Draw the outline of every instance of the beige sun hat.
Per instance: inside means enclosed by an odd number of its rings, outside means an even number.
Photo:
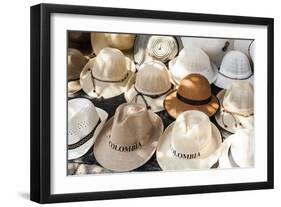
[[[111,98],[119,95],[123,93],[130,88],[133,83],[135,76],[135,66],[133,62],[129,58],[124,56],[120,50],[113,48],[103,48],[100,52],[97,57],[90,59],[88,63],[84,67],[81,73],[80,78],[80,83],[83,91],[91,97],[98,98]]]
[[[219,112],[215,116],[217,123],[224,129],[230,132],[235,133],[238,129],[245,128],[249,128],[247,129],[253,128],[254,120],[254,91],[253,87],[249,82],[241,80],[233,81],[229,88],[221,91],[216,95],[219,101],[221,106]]]
[[[156,154],[157,160],[160,166],[164,170],[171,171],[180,170],[203,169],[208,169],[212,167],[218,160],[221,154],[221,146],[222,140],[221,135],[219,131],[215,125],[211,123],[208,116],[202,112],[193,110],[184,112],[177,118],[175,122],[168,126],[160,138]]]
[[[241,167],[246,168],[255,166],[254,165],[254,141],[253,130],[241,129],[234,133],[236,134],[231,135],[223,142],[222,153],[220,158],[219,159],[219,168],[230,168]]]
[[[68,88],[68,95],[72,95],[77,92],[81,89],[80,84],[80,74],[84,66],[87,62],[88,61],[79,50],[72,48],[68,48],[67,53],[68,53],[67,62],[67,68]]]
[[[91,42],[93,50],[93,51],[97,56],[103,48],[109,47],[118,49],[122,51],[124,55],[128,57],[133,60],[133,48],[136,35],[132,34],[126,34],[108,33],[102,33],[92,32],[91,35]]]
[[[138,103],[144,105],[150,109],[154,112],[164,111],[163,103],[166,96],[173,88],[173,85],[170,78],[167,67],[162,62],[154,60],[155,61],[144,62],[140,67],[136,75],[136,79],[135,83],[129,90],[125,92],[125,98],[127,102]]]
[[[98,162],[104,167],[110,170],[117,171],[129,171],[137,168],[143,165],[151,158],[155,151],[157,146],[158,140],[163,131],[163,123],[159,116],[149,110],[147,110],[145,106],[139,104],[125,103],[117,107],[114,117],[108,120],[96,141],[94,147],[94,154]]]
[[[227,52],[233,49],[234,40],[221,38],[209,38],[189,37],[181,37],[182,41],[185,48],[194,47],[198,47],[202,49],[210,58],[212,62],[213,62],[218,66],[220,65],[223,57]]]
[[[84,98],[76,98],[68,101],[68,147],[67,145],[68,151],[68,160],[76,159],[84,155],[93,145],[97,136],[101,130],[106,121],[108,114],[104,110],[95,107],[93,103],[89,100]]]
[[[195,47],[190,47],[188,48],[184,48],[182,49],[177,57],[169,62],[169,69],[172,76],[174,80],[177,84],[186,76],[192,73],[196,73],[201,75],[208,79],[208,80],[210,84],[212,83],[216,80],[218,72],[217,66],[213,63],[211,62],[209,57],[201,48]]]

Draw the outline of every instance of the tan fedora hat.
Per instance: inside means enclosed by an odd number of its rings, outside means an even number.
[[[109,47],[118,49],[122,51],[124,55],[128,57],[133,60],[133,48],[136,35],[132,34],[127,34],[107,33],[102,33],[92,32],[91,35],[91,41],[93,52],[97,55],[104,48]]]
[[[123,93],[130,88],[133,83],[135,76],[135,66],[133,62],[129,58],[125,57],[121,51],[117,49],[113,48],[103,48],[100,52],[97,57],[90,59],[83,69],[80,76],[80,83],[83,91],[91,97],[98,98],[111,98],[119,95]]]
[[[146,62],[141,65],[136,75],[136,79],[135,83],[129,90],[125,92],[125,98],[127,102],[139,103],[146,106],[154,112],[164,111],[163,103],[166,96],[173,88],[175,86],[171,82],[167,67],[162,62],[154,60],[154,61]]]
[[[193,110],[182,113],[174,122],[168,126],[160,138],[159,143],[157,148],[156,157],[159,164],[162,169],[167,171],[172,170],[210,169],[217,162],[220,156],[221,152],[221,146],[222,140],[221,135],[219,131],[215,125],[211,123],[209,117],[205,113],[198,111]]]
[[[75,93],[81,89],[80,84],[80,74],[83,68],[87,62],[88,61],[79,50],[72,48],[68,48],[67,53],[68,53],[67,62],[67,69],[68,87],[68,95],[71,95]]]
[[[145,106],[139,104],[125,103],[117,107],[114,117],[108,120],[96,141],[94,147],[94,154],[98,162],[104,167],[110,170],[117,171],[129,171],[137,168],[143,165],[151,158],[155,151],[157,146],[158,140],[163,131],[163,123],[159,116],[149,110],[147,110]]]
[[[189,110],[197,110],[201,111],[205,113],[210,117],[215,114],[219,107],[219,103],[217,99],[211,92],[211,88],[209,83],[207,79],[203,76],[199,74],[189,74],[185,78],[181,80],[177,90],[172,92],[166,97],[164,102],[164,106],[166,110],[171,117],[176,118],[183,112]]]
[[[219,112],[214,116],[218,124],[224,129],[230,132],[234,133],[238,130],[242,128],[252,128],[254,124],[254,90],[252,85],[248,81],[242,80],[237,80],[232,82],[228,89],[224,89],[217,94],[217,97],[220,102],[220,108]]]

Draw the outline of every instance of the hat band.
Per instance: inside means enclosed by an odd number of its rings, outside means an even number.
[[[235,80],[246,80],[250,78],[253,74],[252,72],[249,76],[248,76],[244,78],[235,78],[228,76],[224,74],[219,71],[218,73],[223,76],[230,79]]]
[[[206,99],[202,100],[193,100],[186,98],[182,96],[177,92],[176,95],[179,100],[187,104],[194,105],[204,105],[209,103],[212,99],[212,95]]]
[[[93,135],[96,129],[101,122],[101,121],[100,117],[96,125],[93,129],[89,134],[79,141],[73,144],[70,144],[67,146],[68,150],[72,150],[81,146],[84,144],[93,137]]]
[[[116,151],[121,152],[131,152],[135,150],[136,150],[142,146],[143,145],[139,142],[135,144],[131,145],[120,145],[112,143],[112,142],[110,139],[109,142],[108,141],[110,148],[111,148]]]
[[[247,113],[249,114],[236,112],[231,111],[226,108],[222,106],[222,107],[221,111],[223,112],[221,118],[222,116],[222,123],[225,125],[223,126],[227,128],[229,126],[225,123],[224,119],[225,113],[231,114],[229,115],[233,118],[235,127],[238,127],[238,125],[243,126],[243,125],[239,119],[240,118],[236,116],[239,116],[246,117],[246,118],[251,116],[254,114],[252,113]]]
[[[229,160],[232,166],[235,167],[240,167],[235,161],[232,155],[231,148],[231,146],[228,151]]]
[[[199,157],[200,157],[200,152],[190,153],[181,153],[179,152],[171,146],[170,145],[170,149],[173,155],[174,156],[181,159],[195,159]]]
[[[170,91],[173,87],[173,84],[171,84],[171,87],[169,89],[162,93],[153,95],[144,93],[139,91],[135,86],[134,84],[134,87],[135,91],[139,94],[150,97],[150,98],[155,99],[160,97],[164,95]]]
[[[90,67],[88,70],[90,71],[92,79],[92,81],[96,80],[102,82],[117,83],[124,82],[122,81],[126,80],[129,75],[128,71],[123,78],[119,80],[104,80],[94,77],[92,73]]]

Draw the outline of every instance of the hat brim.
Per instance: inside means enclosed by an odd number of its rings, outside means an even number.
[[[222,110],[219,110],[217,114],[215,116],[216,121],[219,125],[220,127],[229,132],[233,133],[237,132],[240,129],[249,129],[253,128],[254,120],[253,116],[245,117],[235,115],[239,117],[239,121],[243,124],[242,125],[241,127],[238,123],[236,127],[235,125],[235,121],[232,115],[228,113],[222,112]],[[217,94],[217,97],[219,101],[221,106],[222,106],[223,100],[226,90],[224,89]],[[224,116],[223,118],[224,120],[224,124],[222,121],[222,115]],[[225,125],[226,123],[227,127]]]
[[[101,131],[104,125],[105,124],[108,117],[108,116],[107,112],[99,108],[96,108],[98,114],[101,121],[97,128],[96,129],[93,135],[94,136],[82,145],[74,149],[70,150],[68,150],[68,160],[71,160],[76,159],[82,156],[88,152],[88,151],[93,145],[97,137]]]
[[[73,96],[73,95],[81,90],[80,82],[79,78],[78,80],[72,81],[68,81],[68,96]]]
[[[222,144],[222,150],[221,155],[219,159],[219,164],[218,168],[232,168],[234,167],[231,163],[229,159],[228,153],[231,145],[231,136],[229,140],[229,138],[225,139],[223,143]]]
[[[211,100],[208,104],[200,105],[193,105],[187,104],[179,100],[176,95],[178,91],[174,91],[167,96],[164,101],[164,106],[168,114],[175,119],[183,112],[189,110],[198,110],[203,112],[209,116],[210,117],[214,115],[218,109],[219,107],[219,103],[217,98],[213,94]]]
[[[161,169],[165,171],[188,170],[210,169],[218,160],[220,156],[221,152],[222,137],[219,131],[215,125],[211,123],[212,131],[212,139],[208,146],[200,152],[200,157],[195,159],[183,159],[175,157],[170,149],[171,143],[173,138],[172,131],[175,123],[171,123],[173,124],[169,125],[160,138],[157,150],[156,155],[157,160]]]
[[[216,81],[214,82],[214,86],[215,85],[220,88],[225,89],[235,80],[237,79],[234,79],[228,78],[224,76],[219,73],[218,74]],[[253,86],[254,84],[254,75],[252,74],[249,78],[245,79],[242,79],[247,81],[250,82]]]
[[[126,64],[126,68],[128,72],[128,75],[126,79],[122,82],[111,82],[113,83],[95,80],[95,88],[92,81],[91,73],[92,72],[87,69],[90,67],[91,61],[95,61],[96,59],[94,58],[85,65],[80,75],[80,83],[81,87],[85,93],[91,97],[96,98],[100,98],[102,97],[106,99],[121,95],[123,93],[128,90],[133,83],[135,78],[135,73],[136,69],[134,64],[129,58],[125,57]],[[95,91],[99,91],[98,95],[94,90],[94,89],[98,89]]]
[[[201,75],[205,77],[209,82],[211,84],[215,82],[217,78],[218,74],[218,69],[216,65],[212,62],[211,61],[211,65],[212,69],[211,70],[207,70],[199,73],[195,71],[187,72],[188,68],[174,68],[174,66],[177,60],[177,58],[175,58],[169,62],[168,65],[170,73],[177,85],[179,85],[180,80],[184,78],[186,76],[190,74],[196,73]],[[174,70],[179,70],[184,71],[184,72],[180,78],[175,77],[175,76],[172,71],[176,71]]]
[[[156,149],[158,142],[159,138],[163,131],[163,124],[159,116],[150,112],[149,112],[153,125],[153,133],[150,137],[149,141],[144,145],[142,147],[130,152],[122,152],[116,151],[111,148],[108,143],[110,139],[111,130],[112,130],[113,121],[114,117],[108,120],[100,134],[97,139],[94,146],[94,154],[96,159],[101,165],[107,169],[119,172],[131,171],[141,166],[147,162],[153,155]]]

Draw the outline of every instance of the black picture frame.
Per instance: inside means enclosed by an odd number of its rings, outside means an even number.
[[[272,189],[274,186],[274,142],[273,138],[274,132],[274,72],[273,68],[274,64],[274,19],[270,18],[220,15],[161,11],[127,9],[95,7],[66,5],[46,4],[40,4],[31,7],[31,37],[31,52],[30,56],[31,68],[31,129],[31,135],[30,139],[31,143],[30,160],[31,160],[30,189],[30,199],[35,202],[44,203],[62,202],[96,200],[156,196],[203,193],[263,189]],[[50,171],[51,167],[50,159],[51,101],[51,94],[50,90],[51,86],[50,55],[50,15],[53,13],[61,13],[121,17],[146,18],[168,20],[179,20],[201,22],[212,22],[255,25],[262,25],[267,26],[267,39],[268,43],[267,54],[268,61],[267,70],[268,83],[267,86],[267,115],[267,181],[263,182],[258,182],[231,184],[211,185],[146,189],[82,193],[66,194],[56,194],[54,195],[50,193]]]

